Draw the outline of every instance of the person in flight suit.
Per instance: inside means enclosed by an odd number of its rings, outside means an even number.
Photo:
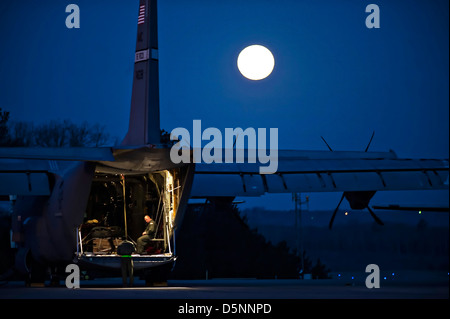
[[[142,234],[142,236],[137,239],[137,253],[139,254],[143,254],[145,246],[150,243],[154,236],[156,230],[156,226],[154,221],[153,221],[149,215],[144,215],[144,219],[147,224],[146,228]]]
[[[134,244],[132,242],[124,240],[117,248],[117,254],[121,256],[121,268],[123,284],[123,287],[127,287],[127,278],[129,278],[129,287],[133,286],[133,267],[134,267],[133,263],[132,256],[131,256],[135,250]]]

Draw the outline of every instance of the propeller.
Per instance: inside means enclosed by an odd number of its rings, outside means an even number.
[[[368,152],[368,150],[371,144],[374,137],[375,132],[374,130],[369,141],[368,145],[366,147],[364,152]],[[333,150],[327,142],[323,136],[320,136],[323,141],[331,152],[333,152]]]
[[[320,136],[323,141],[331,152],[333,152],[332,148],[330,146],[326,141],[323,136]]]
[[[331,231],[333,223],[337,212],[341,203],[343,200],[345,196],[345,191],[342,195],[341,199],[340,199],[339,203],[333,213],[329,223],[329,228]]]
[[[379,217],[376,216],[372,209],[368,206],[367,205],[367,210],[368,208],[369,212],[376,222],[380,225],[384,225],[384,224]]]
[[[378,216],[376,216],[372,209],[368,205],[370,200],[376,192],[374,191],[353,191],[351,192],[343,192],[340,200],[331,217],[329,224],[329,229],[331,230],[338,210],[345,196],[348,201],[352,209],[357,209],[361,210],[362,209],[367,208],[370,214],[377,224],[381,225],[385,225]],[[367,146],[366,147],[364,152],[368,152],[370,146],[374,137],[375,132],[374,130]],[[326,141],[322,135],[321,138],[331,152],[333,152],[333,150],[330,146]]]
[[[374,136],[375,132],[374,130],[372,134],[372,135],[368,144],[365,150],[365,152],[367,152],[370,146]]]
[[[382,221],[373,211],[368,205],[370,200],[375,193],[370,191],[356,191],[352,192],[344,192],[338,204],[333,213],[329,223],[329,228],[331,231],[334,220],[340,205],[345,197],[349,202],[352,209],[358,209],[358,210],[362,209],[367,208],[370,214],[377,224],[384,225]]]

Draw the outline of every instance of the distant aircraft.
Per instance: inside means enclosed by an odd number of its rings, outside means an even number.
[[[162,279],[176,259],[176,235],[182,224],[183,216],[190,198],[203,198],[211,201],[232,201],[237,196],[258,196],[269,193],[324,192],[343,192],[340,204],[345,196],[353,210],[368,208],[374,219],[379,221],[368,205],[375,192],[390,190],[429,190],[448,189],[448,159],[399,159],[394,152],[294,151],[279,151],[278,170],[275,174],[260,174],[256,163],[173,163],[169,157],[171,144],[161,142],[159,111],[159,86],[156,0],[140,0],[130,116],[128,132],[119,147],[84,148],[0,148],[0,196],[9,196],[14,199],[12,218],[12,242],[16,249],[15,268],[28,276],[30,282],[43,282],[48,270],[55,274],[70,263],[76,263],[83,269],[115,273],[120,272],[120,257],[113,252],[118,243],[124,238],[136,241],[144,229],[143,218],[146,213],[151,214],[157,226],[156,233],[147,254],[133,255],[135,271],[142,274],[149,282]]]

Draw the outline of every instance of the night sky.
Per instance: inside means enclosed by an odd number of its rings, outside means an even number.
[[[227,127],[279,128],[279,149],[328,150],[319,137],[323,135],[334,150],[364,150],[374,130],[375,134],[370,150],[379,151],[394,150],[399,157],[418,158],[449,158],[449,2],[445,0],[425,1],[376,0],[372,1],[351,0],[289,1],[253,0],[246,1],[162,0],[158,2],[161,128],[169,131],[178,126],[192,130],[192,119],[201,119],[203,128],[214,126],[223,131]],[[127,132],[132,80],[138,9],[138,1],[92,1],[88,0],[54,1],[8,1],[0,2],[0,107],[11,112],[11,119],[37,122],[69,118],[76,122],[86,121],[105,125],[108,132],[121,139]],[[260,81],[251,81],[240,75],[235,60],[242,49],[251,44],[261,44],[271,50],[275,58],[275,69],[269,77]],[[377,193],[372,203],[405,203],[412,198],[414,203],[448,204],[448,192],[419,193],[415,192],[396,192],[395,196]],[[342,194],[334,193],[329,195],[311,194],[310,209],[334,208]],[[272,208],[283,206],[294,207],[288,195],[267,197],[247,203]],[[367,29],[365,6],[374,2],[380,7],[381,29]],[[67,29],[65,6],[74,2],[81,8],[80,29]]]

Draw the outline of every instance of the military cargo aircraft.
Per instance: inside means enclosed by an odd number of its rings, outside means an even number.
[[[246,161],[242,163],[174,163],[170,157],[171,143],[162,142],[160,129],[159,100],[158,43],[156,4],[155,0],[140,0],[139,9],[131,105],[128,131],[120,146],[92,148],[0,148],[0,196],[10,196],[14,201],[12,217],[12,242],[16,249],[15,268],[28,276],[31,282],[42,281],[49,269],[63,269],[67,264],[76,263],[83,269],[97,270],[101,272],[120,272],[120,258],[114,250],[123,239],[134,241],[141,235],[143,218],[150,213],[157,227],[151,247],[143,254],[133,254],[134,268],[149,280],[170,270],[176,258],[176,235],[182,224],[183,216],[190,198],[202,198],[211,202],[222,200],[232,201],[236,196],[258,196],[269,193],[322,192],[343,192],[341,202],[345,197],[353,209],[367,209],[377,222],[381,222],[369,207],[370,200],[377,191],[406,190],[433,190],[448,189],[448,159],[399,159],[394,152],[346,151],[308,151],[294,150],[278,151],[278,172],[271,174],[260,174],[257,163]]]

